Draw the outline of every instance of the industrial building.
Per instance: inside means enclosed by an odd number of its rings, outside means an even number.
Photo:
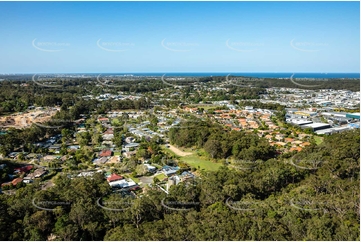
[[[314,132],[320,130],[324,129],[331,128],[331,125],[330,124],[322,123],[313,123],[309,124],[301,125],[301,127],[302,129],[311,128]]]
[[[339,117],[346,118],[347,113],[341,112],[322,112],[321,114],[322,116],[333,117]]]
[[[346,131],[352,129],[351,127],[347,126],[341,126],[343,127],[339,127],[324,129],[315,131],[316,134],[320,135],[325,134],[329,134],[338,133],[344,131]]]
[[[295,112],[294,113],[294,114],[302,116],[310,117],[318,115],[317,114],[317,112],[307,111],[297,111]]]
[[[346,118],[351,118],[360,120],[360,113],[348,113],[347,115],[346,113]]]
[[[312,122],[313,121],[302,119],[286,119],[286,122],[297,125],[301,126],[302,125],[311,124]]]

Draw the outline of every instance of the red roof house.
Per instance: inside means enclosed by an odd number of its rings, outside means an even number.
[[[8,186],[12,184],[14,186],[15,186],[19,183],[23,181],[23,178],[16,178],[14,179],[10,182],[8,182],[1,184],[1,187]]]
[[[113,129],[112,128],[108,128],[103,134],[113,134]]]
[[[109,122],[109,119],[107,118],[102,117],[97,119],[99,120],[97,121],[102,122]]]
[[[12,185],[15,186],[19,183],[23,181],[23,178],[16,178],[10,183],[14,184]]]
[[[21,172],[28,172],[34,167],[31,165],[26,165],[26,166],[14,168],[14,171]]]
[[[294,151],[295,150],[299,152],[303,150],[302,149],[301,147],[292,147],[291,149],[290,147],[290,152]]]
[[[112,175],[111,173],[111,177],[110,175],[107,179],[108,182],[112,182],[120,180],[121,180],[125,179],[123,177],[118,175],[114,173]]]
[[[112,151],[110,150],[104,150],[100,152],[99,156],[102,157],[110,157],[112,153]]]

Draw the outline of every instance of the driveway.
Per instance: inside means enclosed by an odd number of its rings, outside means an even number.
[[[150,177],[146,176],[141,176],[143,177],[138,177],[139,181],[140,179],[139,185],[145,186],[147,184],[152,184],[153,182],[153,176],[148,176]]]

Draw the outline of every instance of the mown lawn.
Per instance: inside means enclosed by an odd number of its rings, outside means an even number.
[[[199,165],[200,169],[203,169],[207,171],[214,171],[219,170],[217,169],[223,165],[220,163],[215,163],[211,161],[207,158],[205,157],[201,157],[196,154],[192,154],[194,155],[184,156],[179,159],[185,162],[192,167],[199,169],[198,167]]]
[[[171,154],[172,154],[180,160],[183,161],[189,165],[190,166],[199,169],[198,166],[202,169],[203,169],[207,171],[214,171],[219,170],[217,169],[223,165],[220,163],[216,163],[211,161],[207,158],[204,150],[200,149],[195,151],[191,151],[191,149],[186,149],[183,151],[188,152],[193,152],[193,154],[191,155],[184,156],[182,157],[178,156],[168,148],[165,147],[162,149]],[[197,155],[200,154],[201,156]]]
[[[321,144],[323,142],[323,138],[318,136],[314,136],[315,141],[317,145]]]
[[[159,174],[153,177],[157,177],[160,181],[164,181],[162,180],[167,177],[165,174],[161,173],[162,174]]]

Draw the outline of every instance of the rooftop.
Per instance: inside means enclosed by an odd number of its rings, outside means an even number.
[[[120,180],[121,180],[125,179],[123,177],[118,175],[114,173],[110,175],[107,179],[108,182],[112,182]]]

